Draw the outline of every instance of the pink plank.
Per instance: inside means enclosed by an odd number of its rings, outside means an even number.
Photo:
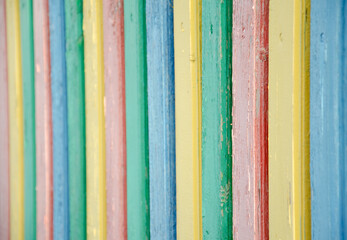
[[[233,139],[233,223],[234,239],[269,239],[268,230],[268,147],[267,141],[268,111],[268,26],[269,0],[256,0],[252,1],[234,0],[233,19]]]
[[[10,207],[9,194],[9,135],[8,128],[9,130],[8,115],[8,90],[7,67],[6,30],[6,17],[5,13],[6,5],[6,0],[0,0],[0,239],[8,240],[10,236],[10,230],[9,211]]]
[[[124,57],[124,35],[123,0],[103,0],[103,7],[104,13],[103,17],[104,37],[105,94],[105,111],[106,145],[106,173],[107,195],[107,239],[127,239],[127,220],[126,169],[126,151],[125,112],[125,80]]]
[[[53,185],[52,162],[52,131],[51,108],[51,95],[50,86],[51,82],[50,75],[50,56],[49,35],[48,0],[34,0],[33,8],[34,16],[34,37],[35,59],[35,81],[36,135],[36,160],[37,166],[36,170],[37,194],[37,239],[53,239]]]

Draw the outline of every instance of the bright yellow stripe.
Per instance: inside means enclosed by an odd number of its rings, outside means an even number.
[[[269,205],[270,239],[310,239],[310,192],[309,169],[309,51],[309,20],[306,16],[309,12],[309,1],[303,1],[297,0],[291,1],[271,0],[270,5],[270,20],[269,47],[270,51],[269,66],[269,191]]]
[[[83,22],[84,26],[85,46],[85,87],[86,95],[85,99],[86,107],[86,136],[87,170],[87,239],[106,239],[106,187],[105,183],[106,179],[105,162],[105,134],[104,111],[104,79],[103,42],[102,15],[102,0],[84,0],[83,12],[84,17]]]
[[[23,130],[23,112],[22,89],[21,55],[20,32],[19,0],[6,0],[6,12],[8,59],[8,76],[9,98],[9,118],[10,127],[9,131],[10,143],[10,220],[10,228],[11,240],[24,239],[24,188],[23,163],[24,153]]]
[[[201,202],[201,25],[201,0],[174,0],[174,7],[175,61],[175,87],[176,91],[175,95],[176,105],[176,167],[177,195],[177,235],[178,239],[202,239]]]

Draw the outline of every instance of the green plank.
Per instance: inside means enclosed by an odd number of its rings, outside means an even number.
[[[22,70],[23,92],[24,122],[24,180],[24,215],[25,239],[36,239],[36,189],[35,191],[36,183],[36,157],[35,134],[35,91],[34,54],[33,21],[33,9],[32,0],[20,0],[20,24],[21,38],[22,60]]]
[[[126,93],[126,127],[127,149],[127,204],[128,240],[149,239],[149,178],[148,173],[149,169],[148,162],[148,143],[147,88],[146,44],[146,37],[145,0],[125,0],[124,5],[125,46],[125,71]]]
[[[203,230],[203,238],[210,239],[232,239],[232,146],[231,141],[232,119],[231,115],[232,105],[232,71],[231,67],[232,49],[232,0],[218,1],[203,0],[202,3],[202,208]]]
[[[65,0],[65,19],[66,53],[67,80],[68,118],[68,142],[69,170],[69,203],[70,225],[70,239],[86,239],[86,176],[85,127],[85,114],[84,67],[84,52],[83,23],[83,0]]]

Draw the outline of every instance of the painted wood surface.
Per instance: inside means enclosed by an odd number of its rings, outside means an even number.
[[[126,162],[126,127],[125,123],[126,119],[125,111],[125,73],[124,50],[124,13],[123,0],[105,0],[103,4],[104,50],[105,72],[105,109],[106,145],[106,174],[107,196],[107,239],[127,239],[127,207]]]
[[[64,0],[65,6],[65,35],[66,47],[65,51],[66,64],[67,98],[68,136],[68,155],[69,209],[70,239],[74,239],[79,240],[86,239],[86,153],[85,118],[85,84],[84,61],[84,51],[83,22],[83,0]]]
[[[54,239],[69,239],[69,208],[68,169],[68,136],[67,113],[67,91],[66,72],[65,49],[65,33],[64,0],[49,0],[49,19],[50,41],[51,73],[52,120],[53,142],[53,187],[54,191],[53,196],[53,219],[54,231],[53,235]]]
[[[343,0],[335,1],[333,5],[330,1],[322,0],[311,0],[311,66],[310,70],[311,78],[310,92],[311,90],[310,106],[311,112],[310,116],[311,126],[311,170],[312,214],[312,239],[343,239],[347,238],[346,182],[347,138],[347,67],[347,57],[346,53],[347,41],[347,1]]]
[[[36,147],[36,198],[37,208],[36,215],[37,223],[36,236],[38,240],[43,239],[53,239],[53,174],[52,129],[51,89],[50,62],[49,22],[48,0],[42,1],[33,1],[34,28],[34,42],[35,64],[35,93]]]
[[[277,1],[270,1],[269,40],[269,173],[269,226],[270,238],[293,239],[311,239],[310,230],[310,187],[309,164],[309,107],[309,93],[308,89],[309,83],[308,66],[309,62],[308,57],[309,26],[308,21],[310,2],[297,0],[292,2]]]
[[[147,45],[148,85],[148,125],[149,147],[150,204],[150,233],[151,239],[176,239],[176,184],[175,139],[175,107],[174,66],[173,5],[173,0],[162,0],[160,1],[150,0],[146,2]]]
[[[235,239],[269,239],[268,209],[268,51],[268,42],[269,0],[244,1],[240,0],[234,0],[233,19],[233,125],[233,136],[232,140],[233,146],[233,226]]]
[[[87,182],[87,239],[106,239],[106,184],[105,149],[105,130],[104,107],[104,70],[103,47],[103,28],[102,1],[98,0],[85,0],[83,3],[83,23],[85,46],[84,44],[85,56],[85,84],[86,138]]]
[[[36,235],[36,156],[35,133],[35,83],[34,60],[34,48],[33,15],[33,5],[32,0],[20,0],[20,21],[21,43],[21,55],[22,73],[23,95],[24,130],[24,229],[25,239],[35,239]]]
[[[22,83],[21,54],[20,31],[19,0],[7,0],[6,3],[7,44],[8,82],[9,106],[9,150],[10,190],[10,239],[24,239],[24,150],[23,127],[23,106]]]
[[[149,213],[150,209],[149,196],[148,133],[147,91],[146,33],[146,19],[145,12],[146,8],[144,0],[128,0],[124,2],[125,52],[125,79],[126,101],[126,130],[127,152],[127,220],[128,240],[146,239],[150,239]]]
[[[232,111],[232,84],[231,80],[232,74],[232,12],[233,4],[232,0],[222,1],[215,1],[203,0],[202,5],[202,110],[202,200],[202,219],[203,237],[207,239],[233,239],[232,210],[232,140],[231,138],[232,120],[231,109]]]
[[[8,83],[7,60],[7,46],[6,39],[7,41],[6,28],[6,0],[0,0],[0,112],[1,110],[0,119],[0,153],[0,193],[1,191],[0,200],[0,239],[9,240],[10,238],[10,205],[9,166],[9,126],[8,91]]]
[[[176,157],[177,211],[177,239],[202,239],[201,200],[201,28],[200,24],[201,16],[201,0],[174,0],[174,18],[175,72],[175,94],[176,128]]]

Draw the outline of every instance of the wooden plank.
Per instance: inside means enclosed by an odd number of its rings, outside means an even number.
[[[105,157],[105,130],[104,107],[104,70],[103,47],[103,28],[102,1],[98,0],[84,0],[83,5],[83,25],[85,41],[84,49],[85,51],[85,84],[86,124],[86,139],[87,183],[87,239],[106,239],[106,180]]]
[[[64,0],[65,6],[65,22],[66,54],[65,52],[66,62],[67,94],[68,132],[68,146],[69,190],[69,207],[70,239],[82,240],[86,238],[86,158],[85,113],[85,97],[84,52],[83,23],[83,0]]]
[[[51,70],[52,114],[53,148],[53,187],[54,191],[53,196],[53,219],[54,231],[53,235],[54,239],[68,239],[69,235],[69,206],[68,173],[68,142],[67,109],[67,91],[66,72],[65,49],[65,41],[64,4],[64,0],[49,0],[49,19],[50,41]]]
[[[10,191],[10,198],[11,202],[10,207],[10,239],[24,239],[24,168],[23,164],[24,154],[23,123],[23,106],[22,83],[21,54],[20,31],[19,0],[12,1],[8,0],[6,2],[7,45],[8,49],[7,55],[8,71],[8,83],[9,105],[9,148]]]
[[[232,12],[233,4],[232,0],[220,1],[215,1],[203,0],[202,5],[202,110],[202,211],[203,237],[207,239],[232,239],[233,235],[232,214],[232,138],[231,140],[232,120],[231,109],[232,103],[232,84],[231,80],[232,74],[231,60],[232,54]]]
[[[233,132],[233,213],[234,239],[269,239],[268,209],[268,51],[268,40],[269,0],[257,0],[252,2],[239,0],[234,0],[233,27]]]
[[[162,1],[148,0],[146,4],[147,44],[148,86],[148,124],[149,146],[149,165],[150,187],[150,233],[151,239],[176,239],[176,189],[175,134],[175,108],[174,69],[173,4],[173,0],[160,0]]]
[[[347,17],[346,13],[347,7],[347,2],[343,0],[334,1],[334,4],[325,0],[312,0],[311,17],[311,66],[310,70],[311,78],[311,83],[310,87],[311,95],[310,101],[311,141],[311,176],[312,198],[312,239],[343,239],[347,238],[347,231],[346,192],[347,129],[347,108],[346,104],[347,82],[346,66],[347,62],[346,50],[347,44]]]
[[[10,238],[10,204],[9,167],[9,124],[8,85],[7,53],[7,45],[6,41],[7,37],[6,32],[6,0],[0,0],[0,134],[0,180],[0,193],[1,191],[0,200],[0,239],[9,240]]]
[[[126,127],[125,123],[126,119],[125,111],[125,78],[124,45],[124,15],[123,0],[107,0],[103,2],[104,41],[105,81],[105,110],[106,138],[106,174],[107,196],[107,239],[127,239],[127,215],[126,168]]]
[[[269,210],[269,226],[270,238],[301,239],[311,239],[310,230],[310,187],[309,164],[309,107],[309,93],[308,89],[309,83],[308,67],[309,62],[308,58],[309,26],[308,21],[310,1],[301,1],[285,2],[277,1],[270,1],[269,40],[269,157]]]
[[[21,55],[22,71],[23,97],[24,125],[24,201],[24,231],[26,239],[36,239],[36,155],[35,132],[35,86],[34,57],[33,7],[32,0],[20,0],[20,20],[21,42],[21,47],[22,57]]]
[[[175,63],[175,82],[176,136],[176,173],[177,195],[177,238],[190,239],[202,239],[201,200],[201,29],[200,25],[201,7],[201,0],[174,0],[174,7]]]
[[[150,235],[149,216],[149,182],[148,149],[147,90],[146,37],[146,33],[145,0],[128,0],[124,2],[125,52],[125,78],[126,100],[126,130],[127,152],[127,212],[128,240],[143,239],[149,239]]]

